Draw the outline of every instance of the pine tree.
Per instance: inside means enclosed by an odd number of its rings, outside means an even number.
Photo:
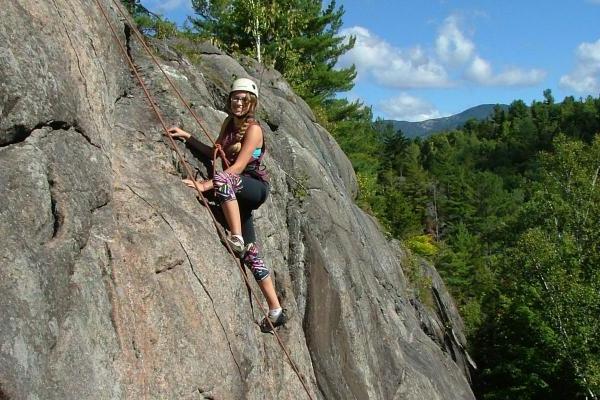
[[[251,55],[281,72],[299,94],[312,105],[318,105],[329,99],[339,92],[351,90],[356,74],[355,68],[336,69],[335,65],[340,57],[354,46],[354,38],[346,39],[338,35],[344,12],[343,7],[336,8],[336,4],[333,0],[323,9],[321,1],[311,0],[192,0],[192,5],[198,17],[192,20],[193,25],[199,34],[210,38],[218,45],[227,51]]]

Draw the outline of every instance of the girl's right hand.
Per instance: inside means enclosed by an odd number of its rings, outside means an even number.
[[[191,134],[183,130],[176,126],[173,126],[167,129],[170,137],[175,138],[183,139],[184,140],[188,140],[191,136]]]

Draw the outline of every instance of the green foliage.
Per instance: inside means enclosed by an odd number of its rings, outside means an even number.
[[[135,17],[135,21],[140,31],[149,36],[159,39],[163,39],[176,36],[178,34],[178,30],[175,24],[159,16],[141,14]]]
[[[409,252],[404,262],[406,276],[408,280],[409,284],[412,289],[414,297],[420,301],[425,306],[433,310],[435,306],[432,290],[432,282],[431,277],[424,272],[422,264],[423,260],[420,256],[413,254]]]
[[[171,22],[159,15],[152,13],[142,5],[139,0],[121,0],[122,3],[132,16],[133,16],[134,20],[141,32],[148,36],[154,37],[158,39],[162,39],[175,36],[179,34],[179,31],[175,23]]]
[[[582,398],[598,392],[598,368],[600,323],[597,316],[600,309],[600,279],[596,267],[599,261],[600,239],[597,227],[600,220],[600,192],[596,183],[600,167],[600,138],[592,139],[590,145],[581,140],[581,131],[569,121],[569,128],[577,138],[559,134],[565,124],[563,106],[555,103],[547,91],[544,103],[535,103],[529,108],[520,102],[514,102],[506,116],[495,115],[493,121],[471,124],[466,132],[455,132],[426,140],[426,166],[435,176],[440,186],[439,211],[445,245],[438,259],[438,267],[461,307],[480,370],[476,377],[477,397],[493,399],[542,399]],[[581,120],[585,126],[594,126],[595,122]],[[564,107],[577,108],[567,101]],[[586,104],[596,104],[588,99]]]
[[[347,41],[338,35],[344,12],[343,7],[337,8],[333,0],[323,10],[321,1],[311,0],[285,0],[276,2],[264,0],[192,0],[193,8],[199,17],[191,20],[195,30],[202,36],[210,39],[223,49],[232,53],[238,52],[252,56],[281,72],[299,94],[312,106],[321,105],[325,100],[332,99],[335,94],[352,88],[356,72],[354,68],[336,69],[335,65],[340,56],[353,47],[354,39]]]
[[[542,171],[539,181],[532,186],[532,196],[523,209],[523,231],[513,251],[511,262],[507,264],[511,272],[519,277],[516,289],[515,301],[522,300],[517,295],[526,288],[531,294],[535,310],[548,325],[560,345],[553,355],[569,364],[574,370],[576,382],[582,390],[600,391],[600,386],[592,384],[597,378],[598,370],[595,362],[600,356],[600,321],[597,314],[600,309],[600,274],[598,270],[600,239],[598,224],[600,220],[600,190],[597,185],[598,174],[600,169],[600,135],[589,145],[559,135],[554,142],[554,153],[543,153],[540,158]]]
[[[406,246],[414,252],[422,256],[427,256],[431,257],[437,254],[439,250],[438,246],[434,242],[432,237],[428,235],[418,235],[408,238],[406,241]]]
[[[576,399],[598,393],[600,346],[598,313],[600,309],[600,243],[600,195],[598,179],[600,165],[600,100],[589,98],[579,101],[567,97],[562,103],[556,103],[550,91],[544,91],[544,101],[527,106],[521,101],[514,101],[507,111],[497,108],[489,121],[469,121],[463,129],[433,136],[423,141],[409,139],[377,120],[369,127],[357,109],[350,109],[347,115],[334,123],[332,131],[358,171],[361,205],[378,217],[392,235],[403,239],[413,251],[432,258],[461,309],[473,353],[481,369],[474,374],[477,397],[485,399]],[[423,233],[431,242],[417,240]],[[411,281],[419,282],[418,275],[410,276]]]
[[[172,46],[180,53],[184,55],[192,64],[196,65],[200,65],[202,58],[201,53],[193,49],[185,43],[177,43]]]
[[[375,205],[377,201],[377,185],[376,176],[366,173],[358,172],[356,173],[358,188],[358,196],[357,201],[358,205],[367,210],[372,211],[371,205]]]
[[[141,6],[140,0],[121,0],[121,2],[125,7],[125,8],[132,16],[136,16],[142,14],[146,14],[150,13],[142,4]]]
[[[309,177],[305,174],[303,174],[298,177],[294,178],[288,175],[288,176],[293,182],[292,191],[292,195],[298,200],[302,202],[308,195],[308,183]]]

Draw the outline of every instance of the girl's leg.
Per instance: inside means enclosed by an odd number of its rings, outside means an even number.
[[[271,310],[281,308],[275,289],[271,276],[268,277],[259,282],[257,282],[267,302],[270,311]]]
[[[240,210],[238,202],[235,198],[222,203],[222,208],[225,218],[230,230],[232,235],[242,235],[242,227],[240,215]]]
[[[243,189],[241,177],[238,175],[225,172],[219,172],[214,176],[213,180],[217,195],[220,199],[223,212],[227,223],[232,234],[237,235],[241,235],[241,226],[239,206],[237,199],[237,193]]]
[[[268,304],[270,310],[278,309],[281,308],[276,292],[273,281],[270,275],[265,278],[257,282]],[[252,210],[248,209],[242,208],[240,213],[242,224],[242,232],[245,243],[255,243],[256,239],[252,215]],[[249,262],[246,264],[251,264],[253,259],[246,258]],[[261,257],[257,253],[256,257]],[[252,264],[248,267],[252,269]],[[254,262],[256,262],[255,258]]]
[[[265,200],[268,194],[268,185],[261,181],[247,176],[241,176],[225,172],[220,172],[215,175],[214,180],[215,186],[217,190],[217,195],[221,198],[224,215],[230,230],[233,235],[241,235],[245,222],[251,215],[251,211],[259,207]],[[244,216],[240,216],[240,206],[238,199],[243,205],[243,210]],[[246,239],[247,242],[251,242],[256,241],[254,237]]]
[[[243,257],[243,263],[250,269],[262,292],[268,304],[270,311],[280,311],[281,307],[277,296],[273,280],[269,270],[265,265],[263,260],[259,253],[258,249],[255,243],[250,243],[247,248],[246,252]]]
[[[243,262],[252,272],[267,302],[269,309],[269,318],[275,317],[274,323],[278,325],[285,323],[287,317],[283,314],[270,273],[257,249],[252,215],[252,211],[260,206],[265,200],[268,194],[268,185],[254,178],[225,173],[220,173],[215,176],[215,184],[218,193],[223,200],[222,207],[226,220],[233,235],[239,235],[243,233],[243,237],[248,246],[243,257]],[[264,320],[260,329],[266,332],[270,329]]]

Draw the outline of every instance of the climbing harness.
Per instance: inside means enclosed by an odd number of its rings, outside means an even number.
[[[131,57],[121,42],[109,17],[99,0],[94,0],[104,17],[122,54],[127,61],[131,69],[139,83],[152,109],[156,115],[167,136],[169,144],[172,149],[176,154],[188,177],[193,177],[194,175],[190,166],[177,146],[174,139],[170,135],[166,124],[154,101],[142,79]],[[139,41],[177,94],[177,96],[194,118],[202,130],[213,144],[214,148],[213,159],[213,169],[217,154],[226,162],[226,157],[221,147],[214,142],[197,116],[185,100],[176,86],[161,67],[158,61],[145,43],[141,34],[133,23],[130,23],[128,17],[117,2],[120,0],[111,0],[123,18],[135,34]],[[288,351],[268,316],[268,311],[266,311],[254,291],[251,291],[255,301],[259,306],[264,314],[269,325],[282,350],[285,354],[292,368],[299,379],[309,399],[313,398],[300,372],[291,357]],[[235,254],[225,238],[224,234],[219,227],[216,219],[207,202],[195,179],[192,182],[201,200],[208,211],[219,236],[229,252],[236,259],[236,264],[242,272],[242,276],[248,288],[250,288],[250,282],[246,274],[242,264]]]

